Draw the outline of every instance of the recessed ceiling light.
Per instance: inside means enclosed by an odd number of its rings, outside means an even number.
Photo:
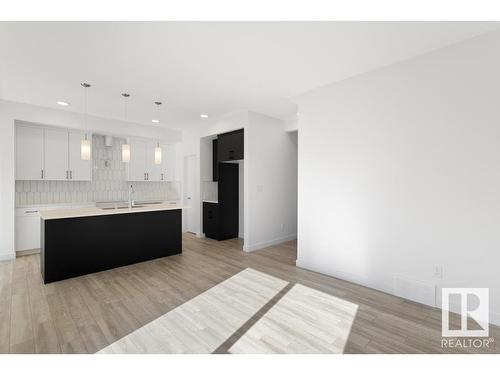
[[[154,119],[153,118],[152,123],[159,123],[160,121],[156,119]]]
[[[70,104],[69,102],[61,101],[57,101],[57,104],[61,106],[69,106]]]
[[[203,118],[207,118],[210,117],[206,114],[201,114],[200,117]]]

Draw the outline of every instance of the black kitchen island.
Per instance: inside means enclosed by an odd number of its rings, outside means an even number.
[[[149,207],[104,210],[96,207],[68,210],[58,210],[41,212],[41,272],[45,284],[61,280],[162,257],[182,253],[182,206],[170,204],[163,204]]]

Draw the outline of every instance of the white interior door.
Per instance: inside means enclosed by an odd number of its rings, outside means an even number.
[[[195,169],[196,155],[190,155],[185,157],[184,162],[184,205],[191,207],[184,210],[185,214],[186,228],[187,232],[196,233],[197,229],[196,224],[196,212],[195,208],[196,200],[194,195],[195,193],[195,189],[196,173]]]

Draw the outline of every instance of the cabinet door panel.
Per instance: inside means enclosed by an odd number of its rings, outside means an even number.
[[[45,128],[44,133],[45,166],[44,168],[46,180],[67,180],[68,164],[68,131],[64,130]]]
[[[154,142],[147,142],[146,158],[147,174],[148,181],[161,181],[161,170],[162,164],[155,164],[155,149],[158,143]],[[162,147],[162,161],[165,156],[164,154],[164,150]]]
[[[33,215],[31,216],[17,216],[15,219],[15,250],[19,251],[35,249],[40,249],[40,219],[39,215]]]
[[[214,138],[212,145],[213,149],[212,158],[212,179],[214,182],[218,181],[218,151],[217,153],[218,147],[218,140]]]
[[[77,132],[69,132],[69,161],[70,179],[78,181],[91,181],[91,160],[81,160],[81,142],[85,137],[85,133]],[[87,134],[87,138],[91,141],[92,137],[90,134]]]
[[[239,223],[239,165],[235,163],[219,163],[218,197],[219,223],[219,239],[221,240],[238,237]]]
[[[128,181],[145,181],[146,165],[146,146],[145,142],[136,140],[130,140],[130,161],[128,164]]]
[[[165,144],[162,146],[163,150],[162,166],[163,180],[166,181],[176,181],[176,152],[175,145],[171,144]]]
[[[242,129],[237,131],[221,134],[218,137],[218,143],[217,147],[218,157],[218,161],[222,161],[241,160],[244,158],[244,134]]]
[[[41,180],[44,160],[44,150],[43,129],[34,127],[24,126],[16,126],[16,180]]]
[[[219,239],[219,213],[218,204],[214,203],[207,202],[203,202],[203,231],[206,237],[214,239]]]

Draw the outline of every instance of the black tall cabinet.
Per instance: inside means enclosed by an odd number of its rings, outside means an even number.
[[[239,165],[236,160],[243,160],[244,150],[244,135],[243,130],[237,130],[232,132],[221,134],[212,142],[213,156],[213,175],[212,180],[218,182],[218,202],[203,202],[203,231],[206,237],[221,240],[239,237]]]
[[[234,163],[219,163],[218,196],[218,204],[219,231],[219,240],[234,238],[238,237],[239,225],[239,165]]]
[[[216,139],[215,138],[212,142],[212,149],[213,153],[212,162],[212,168],[213,172],[212,179],[215,183],[216,182],[218,181],[218,157],[217,159],[218,151],[218,140]]]

